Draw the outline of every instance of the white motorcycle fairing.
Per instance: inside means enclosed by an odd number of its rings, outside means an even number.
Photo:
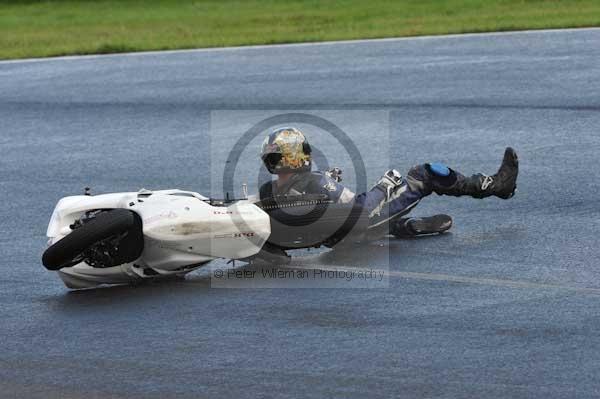
[[[225,205],[214,206],[209,199],[195,192],[176,190],[146,191],[115,193],[91,196],[85,195],[63,197],[56,205],[47,230],[48,244],[52,245],[72,231],[69,227],[89,211],[121,208],[133,211],[141,217],[144,237],[144,249],[141,256],[135,261],[114,267],[94,268],[84,262],[57,271],[67,288],[88,288],[103,284],[118,284],[129,283],[145,279],[172,276],[181,276],[194,270],[217,258],[242,259],[257,254],[269,237],[271,229],[269,216],[261,209],[248,200],[242,200]]]

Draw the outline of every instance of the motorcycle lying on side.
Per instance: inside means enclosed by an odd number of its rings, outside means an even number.
[[[260,201],[250,198],[238,200],[215,200],[194,192],[175,189],[155,191],[143,190],[131,192],[90,195],[88,190],[84,195],[69,196],[60,199],[53,212],[47,231],[48,247],[42,257],[42,263],[49,270],[56,271],[67,287],[72,289],[89,288],[105,284],[125,284],[151,279],[157,279],[184,275],[205,265],[214,259],[221,258],[251,262],[257,259],[274,262],[283,262],[288,258],[285,250],[325,246],[331,247],[345,243],[357,244],[382,237],[390,231],[370,231],[368,214],[361,208],[352,204],[334,204],[323,196],[307,195],[289,197],[285,196]],[[445,232],[453,224],[449,216],[437,215],[431,218],[419,218],[403,219],[410,228],[406,232],[406,237]]]

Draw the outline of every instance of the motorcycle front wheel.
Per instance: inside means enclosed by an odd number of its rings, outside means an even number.
[[[133,261],[139,257],[143,250],[142,219],[134,212],[124,209],[114,209],[101,212],[91,220],[76,228],[70,233],[46,249],[42,257],[42,263],[49,270],[57,270],[68,267],[85,260],[91,263],[95,267],[109,267]],[[93,253],[105,253],[110,252],[110,256],[104,256],[101,262],[96,261],[99,266],[94,265]],[[94,247],[103,246],[101,251],[94,251]],[[108,241],[112,251],[105,251]]]

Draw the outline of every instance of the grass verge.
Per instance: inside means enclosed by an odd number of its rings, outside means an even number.
[[[0,0],[0,59],[175,49],[371,38],[533,29],[600,26],[600,0],[386,0],[204,0],[190,1],[146,0],[12,1]]]

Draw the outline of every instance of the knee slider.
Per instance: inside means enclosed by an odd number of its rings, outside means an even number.
[[[428,168],[430,172],[431,173],[436,176],[442,177],[446,177],[450,175],[450,169],[445,165],[441,163],[428,163]]]
[[[441,163],[426,163],[425,167],[431,179],[434,186],[440,186],[447,187],[453,185],[456,181],[456,173],[452,169],[448,168],[445,164]]]

